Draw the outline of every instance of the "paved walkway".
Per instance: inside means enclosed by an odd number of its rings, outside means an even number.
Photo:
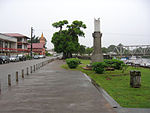
[[[64,62],[60,61],[54,61],[31,75],[27,76],[25,76],[25,80],[19,81],[18,85],[17,85],[10,87],[8,92],[2,95],[0,95],[0,113],[116,113],[112,107],[110,105],[98,91],[81,72],[75,71],[71,71],[65,70],[60,68],[60,66]]]

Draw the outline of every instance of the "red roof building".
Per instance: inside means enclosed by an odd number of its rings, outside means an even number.
[[[40,40],[40,43],[32,43],[32,52],[42,55],[45,55],[45,46],[46,40],[43,35],[43,32],[42,34],[39,40]],[[27,46],[29,52],[30,50],[31,52],[31,45],[30,44]]]
[[[5,33],[4,35],[11,37],[17,38],[17,47],[18,51],[23,52],[28,52],[27,46],[28,44],[27,39],[30,39],[26,36],[18,33]]]

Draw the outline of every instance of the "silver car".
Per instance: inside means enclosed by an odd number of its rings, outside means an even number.
[[[10,56],[10,58],[9,58],[11,62],[18,62],[19,61],[19,57],[17,56]]]

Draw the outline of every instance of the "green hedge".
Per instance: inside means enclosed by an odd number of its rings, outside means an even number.
[[[75,68],[80,64],[80,60],[77,58],[68,58],[70,59],[66,59],[66,62],[69,68]]]
[[[114,69],[118,69],[118,70],[122,68],[122,66],[124,63],[125,62],[115,59],[109,59],[111,60],[107,59],[107,61],[105,58],[104,62],[106,63],[106,67],[113,67]]]
[[[106,70],[104,69],[106,66],[105,62],[95,62],[93,63],[92,64],[92,68],[96,73],[101,74]]]

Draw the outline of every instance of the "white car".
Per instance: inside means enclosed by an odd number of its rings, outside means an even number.
[[[9,58],[11,62],[15,62],[19,61],[19,57],[17,56],[10,56]]]
[[[45,56],[43,55],[39,55],[39,58],[45,58]]]

